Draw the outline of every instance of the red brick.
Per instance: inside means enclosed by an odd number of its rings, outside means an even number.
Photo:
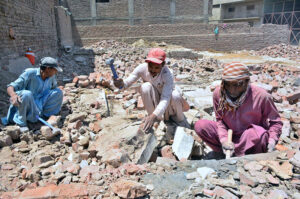
[[[77,122],[70,123],[68,124],[68,128],[69,130],[76,129],[78,130],[82,125],[82,122],[79,120],[75,121]]]
[[[80,79],[76,76],[77,77],[74,77],[72,82],[76,84],[79,80]]]
[[[142,184],[134,181],[122,179],[111,185],[112,191],[120,197],[125,198],[134,198],[146,196],[147,192],[146,186],[145,186]]]
[[[165,146],[161,149],[161,153],[162,157],[164,157],[176,160],[176,158],[173,153],[172,148],[172,146],[168,145],[166,146]]]
[[[90,129],[95,133],[97,133],[101,131],[102,130],[101,121],[97,121],[93,123],[90,123],[89,125]]]

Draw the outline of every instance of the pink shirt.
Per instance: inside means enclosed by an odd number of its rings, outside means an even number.
[[[216,114],[216,117],[218,129],[218,133],[220,141],[223,142],[227,140],[227,133],[228,129],[233,129],[233,135],[240,135],[247,129],[251,127],[255,128],[258,131],[263,131],[267,130],[269,134],[269,140],[273,139],[278,142],[283,124],[281,121],[277,108],[276,108],[271,95],[269,94],[263,89],[251,84],[249,91],[243,104],[234,112],[226,111],[221,119],[221,113],[217,111],[217,109],[220,97],[220,87],[216,88],[213,95],[214,110]]]

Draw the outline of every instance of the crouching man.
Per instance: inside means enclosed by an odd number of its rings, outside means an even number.
[[[171,119],[181,126],[190,127],[185,117],[183,112],[189,110],[189,106],[178,91],[174,89],[174,81],[173,76],[169,69],[165,64],[166,54],[162,49],[158,48],[154,48],[149,51],[146,61],[145,59],[146,63],[140,64],[132,73],[128,78],[123,81],[123,79],[114,79],[114,85],[119,88],[123,88],[125,89],[129,87],[140,78],[144,81],[140,89],[141,97],[148,115],[144,120],[144,131],[149,131],[152,127],[154,123],[163,120],[168,121]]]
[[[61,108],[63,98],[63,94],[61,90],[57,86],[56,76],[57,72],[62,72],[62,69],[58,65],[57,60],[51,57],[45,57],[41,59],[39,68],[28,68],[20,75],[18,79],[8,85],[7,92],[10,97],[10,102],[11,104],[9,108],[8,113],[6,118],[2,118],[2,122],[5,126],[10,123],[14,123],[20,126],[27,126],[27,121],[34,123],[38,121],[38,117],[50,117],[51,115],[55,115],[59,113]]]
[[[229,149],[234,156],[242,156],[246,154],[251,154],[269,152],[273,151],[280,136],[283,123],[282,123],[278,112],[270,95],[265,90],[254,85],[250,84],[250,73],[247,67],[241,63],[233,63],[225,65],[223,72],[221,86],[215,89],[213,96],[214,111],[216,116],[216,121],[201,120],[197,121],[194,127],[195,131],[215,152],[224,152]],[[232,142],[228,142],[227,137],[228,128],[233,130]]]

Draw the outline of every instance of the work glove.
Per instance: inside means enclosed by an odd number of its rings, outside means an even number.
[[[235,143],[231,142],[230,143],[226,141],[222,143],[222,145],[223,153],[226,154],[226,151],[229,150],[230,152],[230,156],[232,156],[234,152],[235,148],[234,144]]]
[[[116,86],[118,88],[123,88],[124,87],[124,83],[123,79],[119,78],[115,79],[113,79],[114,86]]]
[[[10,97],[10,103],[14,106],[19,106],[19,104],[20,104],[22,100],[20,96],[16,95],[12,95],[14,96]]]
[[[144,120],[143,132],[144,130],[146,133],[149,132],[149,131],[153,126],[156,121],[158,121],[155,114],[152,113],[151,115],[147,116]]]
[[[268,152],[271,152],[275,150],[275,147],[276,143],[274,139],[270,139],[267,147],[268,148]]]

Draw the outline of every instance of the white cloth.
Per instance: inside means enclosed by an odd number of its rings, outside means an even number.
[[[175,122],[180,122],[184,121],[185,118],[183,112],[183,99],[180,94],[177,90],[173,90],[171,94],[171,97],[170,102],[165,111],[162,115],[158,115],[157,118],[160,120],[169,120],[171,115],[173,120],[175,119]],[[150,82],[145,82],[147,83],[142,84],[140,90],[140,91],[144,105],[146,110],[149,115],[154,112],[157,106],[160,102],[160,96],[157,90]]]
[[[129,77],[124,80],[124,89],[128,88],[129,87],[140,78],[145,82],[149,82],[157,91],[159,95],[159,102],[156,107],[156,103],[155,105],[155,109],[153,112],[158,118],[162,118],[170,102],[173,90],[174,90],[174,83],[173,76],[168,67],[164,66],[161,71],[157,76],[153,77],[151,75],[148,70],[148,64],[146,63],[142,63],[144,64],[141,64],[131,73]],[[147,104],[143,101],[146,108]]]

